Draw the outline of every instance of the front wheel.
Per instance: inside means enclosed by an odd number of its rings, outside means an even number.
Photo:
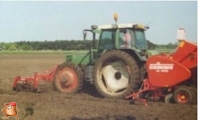
[[[65,63],[61,64],[57,69],[54,77],[54,85],[57,90],[62,93],[75,93],[79,91],[82,87],[83,82],[82,79],[82,75],[81,71],[79,67],[74,65],[70,63]]]

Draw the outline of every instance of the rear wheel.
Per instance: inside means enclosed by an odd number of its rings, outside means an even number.
[[[147,76],[146,64],[144,63],[143,62],[139,68],[140,74],[140,81],[142,81],[149,76]]]
[[[75,93],[79,91],[82,87],[83,82],[82,78],[82,74],[80,69],[79,67],[74,65],[70,63],[65,63],[61,64],[57,69],[54,77],[54,83],[55,87],[59,92],[64,93]]]
[[[179,87],[175,89],[173,95],[174,101],[178,104],[193,104],[193,98],[194,100],[193,92],[189,87],[185,86],[179,86]]]
[[[141,87],[143,83],[143,80],[146,78],[148,78],[148,75],[146,69],[146,64],[145,63],[141,63],[139,67],[139,73],[140,79],[139,79],[141,83],[140,85],[139,83],[139,87],[138,85],[136,89],[142,88]]]
[[[113,50],[106,53],[99,58],[95,65],[94,74],[94,84],[97,90],[100,94],[100,95],[104,97],[115,98],[123,98],[128,95],[138,87],[138,86],[141,82],[139,78],[139,70],[136,61],[128,54],[122,51],[118,50]]]

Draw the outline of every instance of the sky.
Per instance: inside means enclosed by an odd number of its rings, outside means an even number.
[[[118,23],[138,23],[150,26],[150,29],[146,31],[146,36],[147,40],[157,44],[165,44],[178,42],[177,41],[176,37],[178,28],[184,28],[186,31],[186,38],[190,41],[197,42],[197,1],[174,1],[176,2],[168,1],[137,1],[92,1],[73,1],[75,2],[67,1],[58,1],[60,2],[52,1],[36,1],[6,2],[0,1],[0,42],[32,41],[42,41],[49,40],[47,41],[60,40],[83,40],[83,29],[90,29],[92,24],[93,25],[111,24],[115,23],[113,16],[114,12],[118,14]]]

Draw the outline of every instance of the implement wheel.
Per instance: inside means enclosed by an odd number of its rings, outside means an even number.
[[[62,64],[58,67],[54,76],[54,85],[57,90],[62,93],[75,93],[79,91],[82,87],[83,82],[82,79],[82,75],[81,71],[79,67],[74,65],[70,63],[64,63]]]
[[[172,103],[173,95],[174,94],[171,93],[167,94],[164,98],[164,102],[168,104]]]
[[[197,102],[197,89],[194,87],[189,87],[191,90],[193,97],[193,104],[196,104]]]
[[[189,87],[185,86],[179,86],[179,87],[175,89],[173,95],[174,101],[178,104],[193,104],[194,100],[193,101],[194,97],[193,90],[192,91]]]
[[[137,64],[133,57],[129,55],[129,54],[119,50],[111,50],[106,53],[99,58],[95,65],[94,72],[94,84],[97,90],[102,97],[115,98],[124,98],[137,88],[140,83],[142,82],[139,78],[139,69]]]

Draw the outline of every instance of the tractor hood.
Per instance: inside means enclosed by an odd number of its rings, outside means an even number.
[[[91,60],[90,55],[90,51],[77,51],[79,52],[69,53],[71,54],[66,54],[66,58],[65,62],[70,62],[76,65],[88,65],[86,64],[90,63],[90,58]]]

